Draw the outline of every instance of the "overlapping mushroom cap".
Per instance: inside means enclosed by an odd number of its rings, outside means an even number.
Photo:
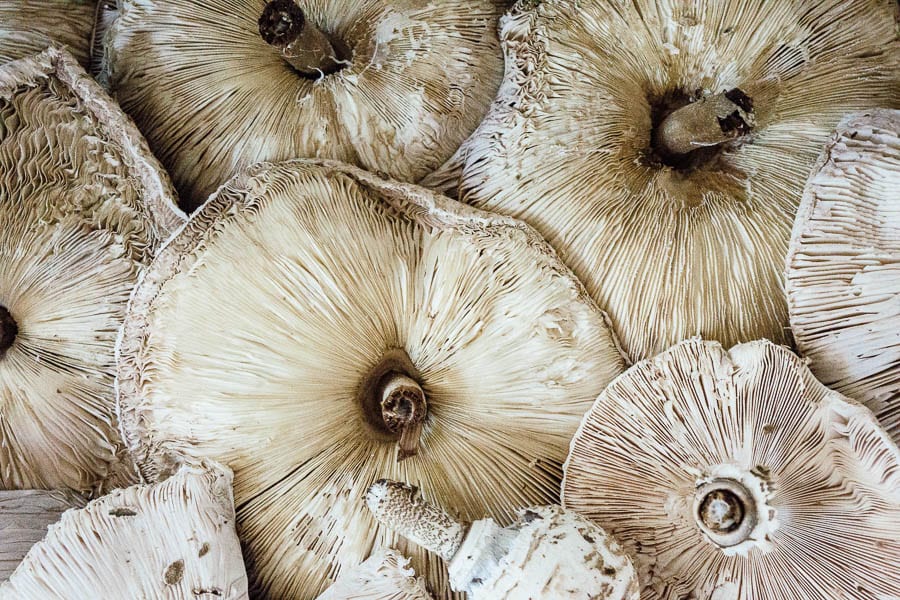
[[[870,407],[896,442],[900,444],[900,110],[879,110],[850,116],[842,122],[824,151],[806,187],[793,232],[786,273],[791,324],[799,350],[810,361],[810,368],[822,382]]]
[[[116,453],[122,450],[114,422],[114,345],[130,294],[142,265],[183,218],[175,207],[170,183],[135,128],[67,52],[54,49],[0,67],[0,422],[0,488],[67,488],[89,490],[115,471]]]
[[[384,550],[375,554],[358,566],[343,572],[337,581],[325,592],[315,600],[433,600],[420,577],[416,578],[413,570],[408,566],[409,560],[394,550]]]
[[[679,344],[655,358],[641,362],[611,383],[588,413],[574,439],[565,470],[563,497],[565,506],[587,516],[616,536],[636,559],[645,600],[697,598],[716,600],[833,600],[840,598],[871,600],[900,597],[900,451],[880,427],[870,411],[820,384],[801,360],[786,349],[766,341],[737,345],[727,352],[717,343],[694,340]]]
[[[248,563],[263,596],[313,598],[344,569],[357,565],[376,547],[397,545],[439,598],[449,597],[442,560],[396,539],[375,523],[362,502],[368,484],[381,477],[402,478],[456,507],[470,520],[487,515],[508,523],[519,506],[553,501],[557,496],[563,458],[581,416],[602,388],[622,369],[622,360],[606,321],[580,285],[533,230],[517,221],[476,211],[412,185],[383,181],[355,168],[334,163],[297,162],[261,165],[234,179],[207,202],[161,252],[135,293],[120,346],[119,399],[125,437],[144,475],[154,479],[181,461],[208,455],[234,468],[239,523]],[[395,445],[399,438],[402,456],[419,453],[398,463]]]
[[[13,60],[24,58],[44,50],[50,46],[64,44],[81,65],[88,67],[90,61],[92,33],[96,8],[96,2],[92,0],[0,0],[0,64]]]
[[[71,508],[81,508],[86,501],[80,496],[62,491],[30,490],[1,490],[0,495],[0,549],[0,582],[5,581],[27,554],[33,545],[41,541],[47,532],[48,526],[58,521],[62,513]]]
[[[138,485],[118,490],[88,504],[84,509],[70,510],[49,531],[45,539],[34,546],[7,582],[0,585],[0,599],[82,600],[152,598],[247,600],[247,578],[235,529],[234,508],[231,486],[232,474],[211,462],[198,468],[184,468],[164,482],[154,485]]]
[[[794,214],[804,183],[822,145],[843,114],[852,110],[897,105],[900,94],[900,51],[895,0],[824,2],[820,0],[680,0],[620,2],[609,0],[547,0],[520,2],[501,22],[501,39],[508,62],[502,88],[484,122],[459,151],[452,169],[464,167],[459,197],[479,207],[525,219],[546,236],[610,317],[632,359],[649,357],[676,342],[697,334],[729,344],[764,337],[785,342],[788,322],[781,275]],[[425,180],[425,185],[444,185],[439,174]]]
[[[167,0],[125,1],[106,41],[110,81],[124,109],[136,119],[162,161],[167,165],[186,205],[196,206],[237,170],[259,161],[312,157],[339,159],[407,181],[416,181],[445,162],[481,121],[500,83],[503,62],[495,29],[503,6],[495,0],[345,0],[338,2],[321,0],[279,1],[275,17],[267,12],[264,0],[246,2]],[[292,30],[310,26],[323,32],[310,41],[312,45],[332,43],[339,62],[327,61],[320,72],[300,73],[272,44],[284,42]]]

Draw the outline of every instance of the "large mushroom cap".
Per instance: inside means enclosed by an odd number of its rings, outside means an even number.
[[[245,2],[168,0],[125,1],[108,37],[109,78],[120,102],[142,127],[157,154],[169,168],[186,204],[195,207],[237,170],[259,161],[311,157],[339,159],[407,181],[416,181],[445,162],[482,119],[500,83],[503,63],[495,28],[503,8],[497,0],[300,0],[277,0],[271,4],[280,11],[274,18],[263,0]],[[300,31],[305,24],[324,34],[342,61],[313,74],[303,74],[285,60],[276,45],[287,32]]]
[[[791,324],[799,350],[810,361],[810,368],[823,383],[869,406],[895,440],[900,444],[900,110],[880,110],[850,116],[842,122],[824,151],[806,187],[793,232],[786,273]]]
[[[66,512],[58,523],[51,527],[45,539],[34,546],[7,582],[0,586],[0,599],[83,600],[129,600],[137,598],[171,598],[198,600],[244,600],[248,598],[246,573],[235,528],[231,472],[209,463],[203,468],[184,468],[164,482],[154,485],[138,485],[118,490],[88,504],[85,508]]]
[[[355,168],[334,163],[295,162],[260,165],[231,181],[206,203],[162,251],[135,293],[120,345],[119,395],[123,431],[143,473],[152,479],[181,461],[208,455],[234,468],[238,517],[248,562],[261,594],[276,598],[313,598],[344,569],[358,565],[374,548],[397,545],[440,598],[448,598],[445,569],[438,558],[395,538],[375,523],[362,502],[369,482],[384,477],[409,481],[460,510],[468,520],[487,515],[508,523],[518,506],[550,502],[558,496],[562,460],[581,416],[599,392],[622,369],[622,360],[604,317],[546,243],[524,224],[471,209],[412,185],[382,181]],[[418,449],[418,455],[397,462],[397,438],[403,451]],[[392,429],[394,418],[406,413],[408,428]]]
[[[414,572],[408,565],[410,560],[394,550],[387,550],[376,553],[357,567],[343,572],[337,582],[315,600],[433,600],[428,592],[422,579],[416,577]]]
[[[746,343],[725,351],[718,343],[693,340],[678,345],[655,358],[641,362],[611,383],[588,413],[572,443],[563,486],[563,503],[609,530],[635,556],[645,600],[697,598],[716,600],[833,600],[837,599],[878,600],[900,597],[900,452],[866,408],[819,384],[802,361],[786,349],[767,342]]]
[[[0,67],[0,421],[0,488],[69,488],[88,491],[115,470],[117,448],[122,450],[114,422],[114,345],[130,293],[144,263],[183,218],[175,207],[169,182],[133,125],[66,51],[53,49]]]
[[[34,544],[42,540],[47,532],[48,526],[58,521],[62,513],[70,508],[84,506],[84,499],[80,496],[64,491],[26,490],[1,490],[0,495],[0,549],[0,582],[6,581]]]
[[[651,356],[676,342],[697,334],[729,344],[765,337],[786,342],[788,334],[782,272],[791,226],[803,185],[823,143],[845,112],[879,106],[896,107],[900,96],[900,51],[896,0],[767,0],[665,0],[549,0],[519,3],[501,22],[501,39],[508,63],[501,90],[484,122],[460,150],[456,167],[464,166],[459,197],[479,207],[522,218],[544,234],[611,317],[628,353],[636,360]],[[695,153],[665,155],[659,150],[661,125],[670,117],[662,139],[679,148],[686,142],[699,144]],[[424,183],[440,184],[438,175]]]
[[[42,51],[50,46],[64,44],[80,64],[87,68],[91,58],[91,43],[96,7],[95,0],[0,0],[0,64],[29,56]]]

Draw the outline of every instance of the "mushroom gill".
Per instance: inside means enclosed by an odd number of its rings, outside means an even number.
[[[258,161],[318,157],[341,160],[406,181],[416,181],[443,164],[479,123],[499,86],[503,65],[496,29],[502,6],[495,0],[345,0],[279,0],[236,3],[215,0],[199,3],[185,0],[147,1],[124,0],[107,37],[108,76],[113,90],[125,110],[134,117],[171,173],[186,206],[194,208],[235,172]]]
[[[623,369],[623,361],[605,319],[577,281],[533,230],[511,219],[477,211],[413,185],[386,181],[353,167],[331,162],[296,161],[258,165],[221,188],[162,250],[135,292],[119,346],[118,385],[122,430],[142,473],[152,481],[179,464],[207,455],[234,468],[238,519],[253,587],[260,597],[311,599],[378,547],[397,547],[440,599],[451,597],[441,559],[396,538],[375,523],[362,501],[372,480],[401,477],[458,508],[465,519],[489,515],[504,524],[514,519],[517,507],[555,501],[558,495],[562,461],[579,419],[605,384]]]
[[[64,45],[82,66],[87,68],[91,60],[91,43],[96,7],[94,0],[0,0],[0,64],[36,54],[51,46]]]
[[[116,431],[114,413],[114,347],[129,295],[145,263],[183,218],[176,207],[169,181],[134,126],[65,50],[50,49],[40,54],[0,66],[0,423],[0,489],[61,488],[88,491],[111,477],[116,485],[129,482],[128,461],[121,462],[124,449]]]
[[[447,182],[437,172],[422,183],[453,191],[456,169],[464,170],[457,197],[476,206],[523,219],[543,233],[610,316],[628,354],[635,360],[645,358],[696,334],[728,345],[763,337],[787,343],[790,335],[781,274],[793,220],[805,181],[822,145],[844,113],[876,107],[896,107],[900,90],[900,44],[897,3],[893,0],[639,0],[624,3],[611,0],[549,0],[518,3],[500,24],[507,69],[500,91],[486,119],[453,157]]]

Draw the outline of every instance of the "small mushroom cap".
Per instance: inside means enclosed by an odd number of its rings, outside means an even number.
[[[591,0],[546,0],[518,3],[501,22],[501,41],[506,57],[506,72],[498,96],[482,124],[458,151],[450,170],[463,169],[458,198],[478,207],[520,218],[534,226],[550,241],[610,317],[627,353],[635,360],[650,357],[678,341],[697,334],[730,345],[763,337],[786,343],[789,333],[782,274],[792,223],[805,180],[825,140],[845,113],[875,107],[895,107],[900,89],[900,47],[896,0],[774,0],[749,6],[746,0],[697,0],[680,2]],[[716,94],[735,87],[752,97],[756,123],[751,135],[702,155],[702,163],[668,166],[652,153],[652,133],[659,117],[680,97]],[[442,185],[439,172],[422,184]]]
[[[0,600],[28,598],[78,600],[150,598],[214,598],[224,600],[248,599],[247,580],[235,527],[231,471],[208,462],[203,467],[182,469],[164,482],[153,485],[139,485],[117,490],[88,504],[84,509],[67,511],[42,541],[34,546],[7,582],[0,586]]]
[[[62,513],[71,508],[84,506],[85,501],[82,497],[65,491],[27,490],[0,491],[0,531],[2,538],[0,545],[0,582],[5,581],[26,555],[32,546],[44,538],[48,526],[58,521]]]
[[[792,328],[800,353],[810,361],[810,369],[823,383],[869,406],[895,441],[900,444],[900,110],[875,110],[848,116],[836,129],[807,184],[794,228],[786,272],[788,299]]]
[[[726,352],[718,343],[690,340],[636,365],[610,384],[587,414],[572,443],[563,485],[563,504],[592,520],[617,537],[636,560],[644,600],[698,598],[738,600],[833,599],[876,600],[900,597],[900,453],[869,410],[818,383],[803,361],[786,349],[765,341],[741,344]],[[738,541],[727,534],[742,527],[745,519],[751,524]],[[730,504],[741,508],[742,515],[722,510]],[[738,504],[729,488],[745,496]]]
[[[152,480],[179,462],[207,455],[234,468],[238,515],[249,569],[261,596],[315,598],[343,569],[357,566],[375,547],[394,546],[394,537],[375,523],[363,501],[369,483],[383,477],[413,482],[430,497],[443,498],[470,520],[487,514],[504,523],[514,519],[514,507],[555,501],[568,442],[597,393],[622,369],[623,362],[604,317],[546,243],[524,224],[467,207],[416,186],[382,180],[353,167],[329,162],[293,161],[259,165],[232,180],[205,204],[160,253],[135,292],[119,349],[118,389],[123,432],[143,474]],[[418,455],[397,463],[396,437],[377,427],[358,397],[369,373],[397,348],[408,355],[429,403]],[[395,542],[438,598],[449,598],[445,568],[440,559],[401,541]]]
[[[90,489],[115,473],[122,448],[114,420],[114,347],[130,293],[146,261],[184,217],[175,207],[170,183],[135,128],[66,50],[50,49],[40,54],[0,66],[0,322],[0,404],[4,426],[0,430],[0,488]],[[116,484],[131,481],[124,472]]]
[[[97,3],[92,0],[0,0],[0,64],[27,57],[40,52],[51,46],[65,45],[67,49],[83,67],[87,68],[90,62],[92,34]]]
[[[122,106],[139,123],[157,154],[170,170],[186,205],[194,208],[237,171],[259,161],[314,157],[342,160],[405,181],[416,181],[443,164],[480,122],[493,99],[502,76],[503,62],[496,30],[503,7],[494,0],[389,1],[383,0],[299,0],[307,21],[342,43],[350,55],[345,69],[321,78],[302,77],[261,37],[258,22],[266,2],[159,0],[145,1],[125,0],[108,37],[109,79]]]
[[[552,505],[533,507],[520,511],[518,520],[505,530],[498,530],[491,519],[476,521],[459,551],[449,566],[451,582],[455,588],[467,590],[469,600],[581,600],[585,598],[600,600],[639,600],[639,587],[636,572],[632,562],[616,541],[599,527],[573,512]]]
[[[415,573],[409,566],[409,559],[392,549],[379,551],[357,567],[345,571],[331,587],[315,600],[433,600],[428,592],[422,579],[415,577]]]

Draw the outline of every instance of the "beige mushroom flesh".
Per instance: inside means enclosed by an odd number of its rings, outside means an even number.
[[[234,468],[238,518],[253,587],[260,597],[312,599],[378,547],[397,547],[438,598],[452,597],[441,560],[397,538],[373,520],[362,502],[370,482],[385,477],[411,481],[433,496],[448,499],[468,520],[488,515],[505,525],[515,519],[515,507],[558,501],[561,464],[581,417],[605,385],[623,369],[623,361],[605,318],[543,240],[523,223],[475,210],[414,185],[386,181],[339,162],[295,161],[260,165],[232,180],[204,205],[162,251],[135,292],[120,344],[118,382],[120,411],[127,442],[144,475],[152,481],[181,462],[208,456]]]
[[[133,116],[172,175],[185,205],[193,209],[237,171],[259,161],[314,157],[342,160],[400,180],[415,182],[447,161],[483,118],[498,88],[504,66],[496,27],[504,7],[495,0],[390,1],[380,0],[280,0],[233,3],[215,0],[200,3],[184,0],[150,1],[122,0],[116,20],[107,37],[107,71],[106,76],[124,109]]]
[[[800,353],[810,361],[810,369],[824,384],[869,406],[896,443],[900,443],[900,110],[879,110],[851,115],[842,121],[823,152],[806,186],[794,228],[786,272],[791,325]]]
[[[40,52],[51,46],[64,45],[67,49],[85,69],[90,65],[92,52],[92,35],[97,4],[92,0],[0,0],[0,64],[27,57]]]
[[[211,463],[199,468],[184,468],[164,482],[153,485],[139,485],[117,490],[88,504],[85,508],[67,511],[56,525],[52,525],[45,539],[34,546],[7,582],[0,584],[0,600],[34,599],[49,600],[128,600],[136,598],[167,598],[233,600],[248,600],[247,579],[235,526],[231,472]]]
[[[70,489],[84,492],[103,486],[128,484],[134,478],[115,424],[115,344],[130,294],[141,271],[162,241],[183,221],[167,178],[132,123],[65,50],[49,49],[43,53],[0,66],[0,422],[0,489]]]
[[[41,541],[47,532],[48,526],[58,521],[62,513],[71,508],[81,508],[85,502],[82,497],[68,492],[40,490],[1,490],[0,495],[0,582],[6,581],[34,544]]]
[[[518,521],[504,529],[488,517],[469,524],[460,523],[443,509],[420,498],[416,488],[400,482],[381,480],[372,485],[367,492],[366,503],[378,521],[447,561],[451,585],[454,590],[466,592],[468,600],[580,600],[586,598],[598,600],[638,600],[639,588],[636,573],[631,561],[618,544],[599,527],[576,514],[556,506],[540,506],[520,510]]]
[[[315,600],[433,600],[421,578],[416,578],[413,570],[408,565],[410,560],[394,550],[384,550],[376,553],[357,567],[345,571],[331,587]]]
[[[690,597],[717,600],[834,600],[838,598],[873,600],[900,597],[900,452],[868,409],[818,383],[803,361],[784,347],[765,341],[741,344],[726,351],[717,343],[691,339],[631,368],[606,388],[587,415],[574,439],[565,468],[563,505],[597,523],[617,538],[634,557],[642,587],[641,600],[679,600]]]
[[[541,231],[608,314],[633,361],[649,357],[695,334],[730,345],[760,338],[789,343],[788,315],[781,275],[795,212],[811,167],[835,125],[848,112],[880,107],[897,108],[900,89],[900,31],[896,0],[776,0],[749,3],[745,0],[654,1],[549,0],[519,3],[501,21],[501,41],[506,57],[506,72],[499,93],[483,123],[448,164],[447,182],[437,172],[422,182],[445,190],[478,207],[520,218]],[[454,186],[459,168],[463,171],[458,189]]]

